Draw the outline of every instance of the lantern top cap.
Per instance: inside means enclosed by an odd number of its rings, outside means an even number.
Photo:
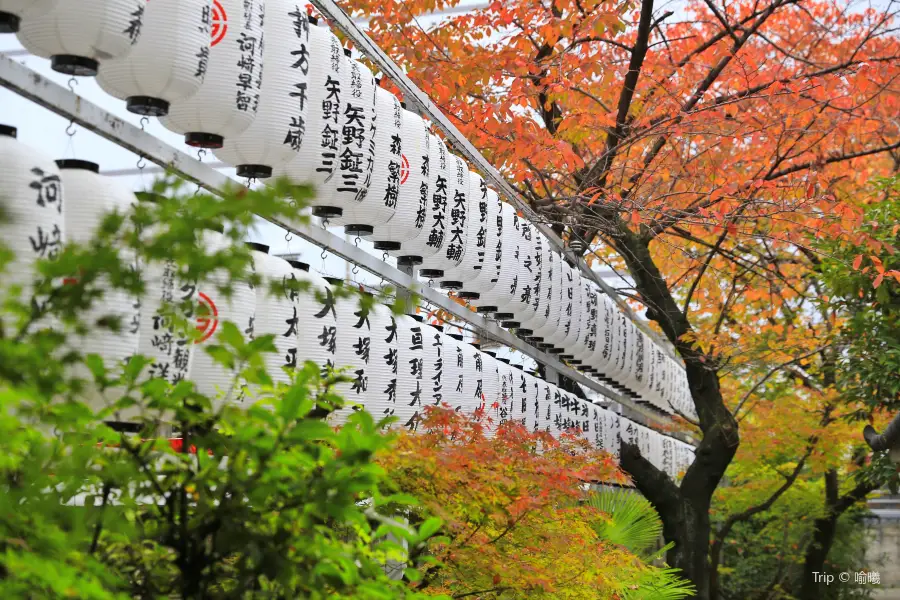
[[[329,283],[336,286],[340,286],[344,284],[344,280],[340,278],[336,277],[324,277],[325,280]]]
[[[75,159],[60,159],[55,161],[58,168],[62,170],[86,170],[95,173],[99,173],[99,166],[97,163],[85,160]]]
[[[308,272],[310,267],[309,268],[309,264],[296,260],[288,260],[287,262],[294,268],[300,270]]]
[[[0,124],[0,135],[15,138],[17,138],[17,129],[16,127],[3,124]]]
[[[344,55],[349,58],[350,58],[352,53],[351,49],[347,48],[345,48],[344,51]]]
[[[253,242],[245,242],[246,247],[250,249],[250,250],[254,250],[265,254],[269,254],[269,246],[261,243]]]
[[[139,202],[144,202],[157,204],[161,202],[164,198],[161,194],[150,192],[143,191],[139,192],[135,192],[135,196]]]
[[[318,17],[317,17],[313,15],[309,15],[308,18],[309,23],[313,25],[317,25],[318,23]]]
[[[424,319],[421,315],[415,314],[411,314],[407,315],[409,316],[418,322],[421,323],[425,320]]]
[[[448,336],[458,341],[462,341],[463,340],[463,336],[460,334],[454,334],[452,333],[447,335],[450,335]]]

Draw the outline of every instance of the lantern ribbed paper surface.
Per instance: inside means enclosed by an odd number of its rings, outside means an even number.
[[[190,371],[194,350],[194,345],[186,333],[178,331],[170,318],[164,315],[164,305],[169,304],[178,304],[184,302],[197,302],[196,284],[184,278],[178,271],[177,264],[172,260],[141,265],[143,278],[145,283],[145,291],[140,303],[140,323],[138,335],[138,352],[152,361],[145,373],[151,378],[162,378],[173,384],[187,378]]]
[[[503,204],[496,192],[485,185],[482,189],[479,185],[479,194],[483,193],[486,210],[486,217],[482,224],[482,196],[477,196],[479,200],[479,227],[475,239],[475,246],[477,261],[473,268],[477,273],[472,280],[464,282],[464,290],[459,296],[469,300],[478,300],[482,294],[492,290],[498,279],[502,255],[502,208]],[[470,182],[475,174],[470,172]]]
[[[446,395],[444,383],[445,376],[444,367],[445,356],[444,347],[444,336],[438,329],[427,324],[423,324],[425,371],[425,379],[426,385],[423,394],[423,405],[439,406],[444,402]]]
[[[465,390],[463,369],[465,365],[464,352],[463,348],[464,344],[453,337],[445,334],[443,338],[443,365],[444,403],[454,410],[462,410],[463,395]]]
[[[252,250],[255,271],[262,278],[262,283],[255,288],[256,300],[254,327],[254,337],[273,335],[276,352],[265,354],[265,365],[269,375],[275,383],[290,383],[290,376],[284,368],[295,368],[297,363],[296,353],[299,328],[305,325],[299,322],[298,304],[299,294],[292,292],[290,282],[297,278],[294,268],[285,260],[262,252],[258,250]],[[272,293],[273,284],[277,287],[277,291]]]
[[[97,74],[98,62],[126,56],[141,37],[146,5],[146,0],[89,0],[69,1],[57,0],[46,10],[31,14],[21,23],[17,37],[26,50],[37,56],[51,59],[52,69],[66,74],[81,76],[93,76]]]
[[[389,222],[375,226],[375,230],[371,237],[377,250],[385,250],[394,255],[400,255],[403,243],[416,238],[422,233],[429,213],[430,196],[429,191],[429,134],[423,118],[403,108],[401,141],[402,146],[399,193],[396,210]]]
[[[603,415],[604,421],[604,450],[618,458],[620,451],[621,440],[620,435],[620,416],[616,413],[610,410],[606,410]]]
[[[495,420],[494,429],[511,420],[514,400],[514,395],[513,368],[504,362],[498,360],[497,364],[499,393],[498,402],[498,406],[494,415]]]
[[[535,274],[537,270],[535,259],[535,228],[525,219],[517,215],[513,218],[514,230],[518,234],[512,257],[516,267],[504,302],[499,302],[497,317],[516,324],[510,326],[526,328],[523,324],[529,320],[536,312],[532,304],[535,288]]]
[[[423,229],[419,235],[403,244],[402,249],[398,254],[401,260],[418,264],[424,259],[436,255],[443,247],[447,218],[449,175],[449,154],[443,142],[436,136],[429,134],[429,149],[428,170],[429,174],[428,187],[429,199]]]
[[[530,374],[521,372],[518,391],[518,399],[519,405],[516,412],[517,417],[528,431],[536,431],[539,416],[539,412],[537,399],[538,389],[537,379]]]
[[[489,214],[485,255],[485,259],[480,272],[474,281],[466,284],[464,292],[460,294],[481,312],[496,312],[496,298],[500,293],[500,280],[502,273],[505,237],[504,227],[510,225],[514,210],[504,210],[505,205],[493,190],[488,189],[489,207]]]
[[[4,201],[5,218],[0,223],[0,238],[8,249],[14,253],[12,260],[0,274],[0,298],[7,298],[13,284],[23,287],[20,299],[27,302],[32,293],[32,282],[35,278],[34,265],[37,260],[55,258],[60,251],[65,237],[65,222],[63,206],[63,188],[56,164],[48,157],[17,141],[15,128],[0,124],[0,196]]]
[[[23,18],[51,10],[58,0],[0,0],[0,34],[7,33],[14,33],[18,31]]]
[[[534,332],[542,329],[546,324],[548,317],[548,307],[547,288],[551,287],[550,276],[550,241],[536,229],[534,233],[535,241],[535,285],[532,297],[532,305],[534,309],[534,313],[527,324],[523,324],[523,328],[530,331],[530,336],[534,336]]]
[[[578,345],[580,340],[584,316],[583,288],[579,271],[577,268],[571,268],[572,280],[572,312],[566,336],[562,344],[564,351],[561,357],[574,357],[579,347]]]
[[[344,204],[343,216],[335,220],[335,224],[344,224],[346,233],[354,235],[367,236],[374,232],[374,226],[387,223],[394,217],[398,202],[402,163],[402,140],[401,136],[403,112],[400,103],[394,95],[385,89],[375,86],[375,129],[373,140],[370,144],[374,144],[374,161],[368,186],[361,194],[359,201]]]
[[[483,379],[482,374],[483,364],[481,354],[477,348],[470,344],[459,342],[463,355],[463,366],[461,370],[463,385],[460,397],[460,412],[471,416],[482,404]]]
[[[588,366],[593,354],[594,342],[597,326],[597,303],[596,288],[588,278],[581,276],[582,294],[581,335],[574,353],[575,360],[579,361],[581,366]]]
[[[336,300],[331,285],[323,278],[314,273],[306,272],[301,279],[309,282],[309,290],[298,297],[298,318],[299,322],[297,348],[297,363],[301,364],[306,361],[312,361],[319,365],[322,373],[326,375],[329,369],[334,368],[337,354],[337,321]]]
[[[495,430],[499,423],[500,415],[500,390],[499,367],[502,363],[496,360],[496,358],[486,353],[482,353],[482,387],[484,398],[484,432],[487,437],[493,437]]]
[[[633,383],[633,391],[640,395],[642,401],[647,402],[645,389],[646,383],[649,342],[646,338],[645,334],[636,327],[633,327],[634,341],[634,358],[631,371]]]
[[[263,178],[271,176],[274,168],[287,164],[296,158],[306,132],[306,117],[308,109],[308,74],[301,68],[309,55],[310,25],[305,11],[295,3],[284,0],[266,0],[264,29],[263,62],[266,70],[259,91],[259,103],[254,121],[242,134],[225,140],[223,147],[214,151],[217,158],[230,165],[236,166],[238,177]]]
[[[614,362],[614,340],[615,314],[617,310],[611,299],[605,294],[600,294],[598,298],[598,323],[597,338],[592,363],[595,369],[604,377],[609,377],[611,372],[611,366]]]
[[[537,420],[537,431],[551,432],[553,427],[553,386],[544,380],[536,378],[537,388],[536,416]]]
[[[560,317],[557,330],[545,338],[545,342],[551,344],[555,347],[562,350],[566,349],[566,342],[573,327],[573,319],[575,315],[576,307],[576,300],[575,287],[576,277],[572,269],[564,259],[560,264],[561,270],[561,278]]]
[[[104,91],[117,98],[126,100],[128,110],[141,115],[160,116],[167,114],[171,103],[189,98],[199,90],[205,79],[209,62],[212,24],[212,6],[210,0],[153,0],[147,3],[140,38],[127,56],[103,62],[96,81]]]
[[[215,361],[205,349],[222,343],[219,339],[223,322],[230,322],[248,334],[245,329],[251,318],[255,318],[256,304],[256,291],[245,278],[232,279],[226,271],[220,269],[198,284],[196,294],[196,327],[201,336],[194,341],[195,348],[189,376],[196,386],[197,391],[221,402],[230,398],[237,398],[242,382],[238,380],[238,374]],[[201,245],[209,255],[229,247],[229,239],[218,232],[207,230],[202,232]],[[231,296],[227,297],[218,290],[227,288],[231,289]]]
[[[567,399],[561,389],[551,384],[550,388],[552,395],[550,433],[555,437],[559,437],[565,430],[565,419],[567,416]]]
[[[466,230],[463,236],[465,243],[461,247],[462,257],[458,265],[444,270],[444,277],[441,283],[441,287],[446,289],[459,290],[463,288],[466,282],[471,281],[477,277],[480,271],[475,266],[483,266],[485,237],[488,213],[487,206],[487,188],[485,182],[477,173],[471,172],[463,165],[468,177],[468,209],[460,226]],[[447,251],[449,254],[454,244],[459,244],[454,240],[457,236],[455,232],[457,228],[453,226],[454,217],[461,218],[453,212],[459,208],[451,205],[450,212],[451,226],[449,234],[451,238]],[[481,250],[479,253],[479,241]]]
[[[501,306],[505,306],[517,286],[517,277],[519,266],[516,258],[519,248],[520,233],[518,228],[521,220],[516,214],[515,210],[511,205],[503,203],[499,220],[502,224],[498,252],[488,258],[486,269],[493,269],[496,273],[497,281],[491,289],[483,291],[478,300],[472,303],[479,308],[479,312],[496,312]],[[497,253],[500,259],[499,266],[496,262]]]
[[[626,332],[627,348],[625,368],[624,373],[620,381],[628,390],[632,396],[637,383],[635,375],[636,370],[637,344],[638,344],[637,335],[638,330],[630,319],[626,319]]]
[[[335,393],[343,397],[345,404],[345,408],[332,414],[338,423],[344,421],[350,410],[365,405],[369,384],[369,365],[371,361],[371,340],[372,318],[371,309],[366,306],[363,298],[355,293],[347,297],[337,299],[335,308],[337,325],[336,341],[337,347],[335,367],[350,381],[337,384],[334,389]]]
[[[124,216],[135,201],[135,196],[129,189],[113,180],[98,174],[98,164],[80,160],[58,160],[57,164],[63,189],[66,191],[65,230],[66,241],[86,245],[93,239],[98,227],[105,216],[113,210]],[[94,301],[94,305],[83,314],[83,321],[89,328],[86,335],[78,338],[78,347],[83,353],[98,353],[112,373],[116,373],[121,363],[137,352],[140,311],[139,299],[122,290],[105,289],[103,297]],[[99,319],[112,316],[116,317],[122,325],[118,332],[95,326]],[[134,263],[134,254],[122,252],[119,259]]]
[[[441,251],[423,261],[421,271],[423,277],[436,278],[444,277],[450,271],[459,267],[463,259],[467,241],[469,218],[468,219],[469,171],[463,160],[456,155],[450,154],[448,162],[449,168],[445,217],[445,230],[443,244]]]
[[[549,347],[549,340],[559,328],[562,296],[562,259],[558,252],[551,250],[544,253],[544,271],[542,288],[541,292],[543,299],[540,310],[543,314],[544,324],[533,330],[533,337]]]
[[[604,446],[604,438],[605,434],[603,413],[604,409],[597,405],[592,403],[589,408],[591,423],[591,429],[589,438],[593,447],[598,450],[603,450]]]
[[[468,413],[473,414],[479,411],[483,414],[486,410],[486,400],[487,396],[485,392],[487,361],[488,356],[475,347],[472,348],[473,362],[472,378],[473,383],[472,392],[469,398],[469,406]]]
[[[390,309],[386,305],[376,303],[370,313],[371,332],[370,357],[367,370],[368,380],[368,388],[365,399],[365,408],[376,421],[390,415],[391,411],[396,407],[397,382],[399,370],[398,355],[397,322]]]
[[[219,148],[225,139],[238,135],[248,128],[255,118],[258,107],[263,68],[263,25],[265,13],[265,0],[214,0],[212,32],[205,75],[198,91],[188,98],[174,101],[169,108],[168,115],[161,119],[161,124],[171,131],[185,135],[185,142],[192,147]],[[306,60],[299,69],[310,69],[309,60],[301,55],[300,60]],[[133,54],[139,54],[147,38],[135,50]],[[106,65],[100,75],[106,73]]]
[[[366,200],[373,173],[375,158],[375,137],[377,129],[375,104],[376,88],[374,77],[368,68],[356,60],[347,59],[346,92],[342,96],[343,111],[341,118],[341,149],[339,154],[337,180],[335,188],[335,205],[344,211]],[[329,214],[317,208],[313,213],[322,217],[340,217],[336,213]],[[336,224],[347,224],[347,220],[334,220]]]
[[[395,416],[398,420],[393,427],[397,428],[404,427],[409,430],[415,430],[423,411],[422,396],[422,391],[425,384],[424,378],[423,335],[420,323],[407,315],[401,315],[396,318],[398,342],[398,367],[396,399],[390,411],[383,416]]]
[[[274,176],[287,177],[294,183],[315,186],[315,196],[307,200],[312,209],[330,214],[334,212],[334,195],[338,180],[341,120],[343,112],[342,102],[346,91],[346,74],[349,69],[338,38],[323,24],[310,27],[308,48],[309,52],[305,132],[296,156],[287,163],[274,168]]]

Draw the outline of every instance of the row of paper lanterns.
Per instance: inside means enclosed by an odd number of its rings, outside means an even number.
[[[532,343],[660,411],[694,414],[684,370],[618,309],[613,302],[556,251],[545,236],[507,204],[435,136],[420,117],[404,108],[394,95],[379,86],[367,66],[349,57],[329,29],[284,0],[86,0],[82,2],[0,0],[0,9],[21,19],[18,37],[28,51],[51,59],[56,70],[79,75],[96,73],[101,88],[127,102],[130,111],[159,116],[167,129],[184,134],[187,144],[213,148],[217,156],[247,177],[282,175],[317,188],[313,211],[406,263],[421,264],[420,275],[456,292],[481,313],[492,315]]]
[[[118,333],[95,327],[76,343],[80,349],[99,354],[108,365],[119,364],[137,352],[152,360],[146,375],[173,382],[192,380],[200,392],[219,398],[242,402],[245,389],[236,386],[235,375],[214,361],[203,347],[216,343],[221,321],[233,322],[251,336],[274,334],[276,352],[267,355],[267,368],[275,381],[289,382],[288,369],[309,360],[322,366],[340,369],[349,378],[335,390],[348,400],[348,406],[332,416],[337,425],[354,409],[368,409],[375,417],[395,416],[400,426],[416,430],[427,406],[447,405],[463,412],[482,411],[491,427],[516,419],[532,431],[543,430],[556,434],[575,429],[599,448],[618,454],[620,438],[638,444],[647,457],[673,474],[684,470],[686,445],[630,421],[532,375],[411,315],[396,316],[380,303],[365,311],[356,297],[337,297],[333,289],[343,281],[327,280],[309,271],[307,265],[270,255],[266,246],[250,243],[255,270],[267,283],[254,289],[247,280],[232,282],[230,298],[217,291],[229,283],[224,274],[215,273],[199,283],[184,279],[173,262],[137,264],[147,285],[140,299],[109,289],[100,304],[85,317],[89,321],[114,314],[124,326]],[[7,200],[8,221],[0,225],[0,236],[16,255],[0,281],[5,290],[16,284],[28,288],[36,259],[54,257],[66,242],[87,243],[93,236],[103,215],[113,210],[126,211],[137,201],[134,193],[101,174],[96,163],[73,159],[54,161],[15,140],[16,129],[0,125],[0,196]],[[161,311],[164,301],[190,301],[197,307],[194,317],[200,338],[192,341],[177,330]],[[228,238],[215,231],[202,231],[200,241],[209,253],[224,247]],[[307,282],[310,293],[295,292],[290,280]],[[282,284],[285,293],[273,296],[268,293],[270,281]]]

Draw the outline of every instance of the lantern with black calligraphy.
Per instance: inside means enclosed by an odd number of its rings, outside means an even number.
[[[520,220],[512,206],[506,203],[501,203],[501,209],[496,222],[497,229],[496,246],[493,252],[489,252],[485,267],[489,272],[493,272],[495,281],[480,292],[479,297],[471,300],[470,303],[475,306],[478,313],[488,314],[497,312],[500,305],[507,302],[511,288],[515,288],[517,275],[519,267],[516,256],[518,251],[520,235],[518,229]]]
[[[538,387],[536,378],[530,374],[523,371],[519,375],[519,386],[517,390],[517,398],[518,404],[516,412],[516,416],[528,432],[537,431],[537,425],[539,414],[537,407],[537,399]]]
[[[375,135],[377,130],[375,105],[376,91],[375,80],[370,70],[360,62],[349,58],[348,51],[346,80],[346,92],[342,94],[341,137],[341,149],[339,153],[333,207],[319,206],[314,208],[313,214],[324,218],[337,219],[346,211],[366,200],[375,162]],[[348,224],[345,220],[341,224]]]
[[[517,333],[526,337],[532,343],[543,341],[543,337],[536,339],[535,332],[544,328],[548,318],[547,312],[548,304],[546,289],[550,284],[551,275],[549,266],[551,250],[549,240],[535,228],[534,235],[535,242],[534,263],[534,287],[532,295],[532,306],[534,310],[534,314]]]
[[[65,241],[88,245],[94,237],[105,216],[113,211],[125,216],[136,200],[134,194],[126,187],[109,178],[99,175],[99,166],[95,163],[83,160],[68,159],[56,161],[62,186],[66,192],[65,229]],[[111,372],[115,373],[124,361],[137,352],[140,309],[139,299],[122,290],[109,288],[103,281],[103,296],[95,300],[91,307],[83,316],[83,321],[88,327],[86,334],[78,337],[77,345],[83,352],[99,354]],[[118,332],[97,325],[100,320],[107,320],[111,317],[116,318],[122,327]],[[134,266],[134,253],[121,251],[120,260]]]
[[[65,226],[63,206],[63,188],[57,166],[50,158],[17,141],[17,129],[10,126],[0,125],[0,196],[3,200],[4,219],[0,219],[0,238],[5,246],[15,255],[0,273],[0,298],[9,299],[9,294],[13,286],[20,286],[22,290],[21,301],[29,303],[32,293],[32,282],[37,276],[34,269],[36,260],[55,258],[60,251],[64,240]],[[4,315],[2,320],[11,324],[8,315]]]
[[[371,353],[372,307],[375,300],[370,296],[358,293],[345,287],[346,296],[338,298],[335,305],[337,328],[336,339],[337,347],[335,367],[348,381],[335,385],[334,392],[345,400],[344,408],[331,415],[335,423],[343,422],[351,411],[364,406],[369,386],[369,365],[371,361]],[[334,278],[326,278],[333,287],[346,286],[342,280]]]
[[[614,339],[615,317],[617,310],[611,299],[605,294],[600,293],[598,297],[597,336],[594,352],[591,361],[595,374],[600,380],[608,383],[611,381],[610,376],[611,366],[614,362]]]
[[[285,0],[266,0],[263,34],[265,40],[262,59],[265,66],[265,72],[259,91],[259,103],[253,123],[239,135],[226,139],[221,148],[215,150],[215,155],[225,163],[235,166],[239,177],[266,178],[271,176],[274,168],[287,164],[296,158],[306,131],[306,122],[308,107],[308,74],[302,70],[302,59],[309,56],[310,28],[307,15],[296,3]]]
[[[560,356],[561,359],[571,361],[573,365],[577,365],[578,362],[574,355],[580,350],[580,342],[585,324],[585,316],[584,303],[585,292],[581,275],[579,269],[572,267],[572,318],[567,335],[562,344],[564,351]]]
[[[638,347],[639,341],[638,336],[639,330],[631,319],[627,319],[626,326],[626,334],[628,341],[628,348],[626,368],[621,383],[625,386],[627,394],[633,398],[639,397],[636,392],[637,386],[637,381],[636,377],[638,357]]]
[[[493,316],[501,321],[504,327],[519,329],[518,334],[527,336],[534,332],[523,324],[529,321],[536,311],[532,304],[535,287],[535,273],[537,269],[535,259],[535,227],[525,219],[516,215],[513,220],[514,231],[518,234],[518,239],[513,242],[515,249],[513,253],[516,268],[506,296],[498,302],[498,312]]]
[[[395,216],[399,195],[402,164],[402,125],[403,113],[400,103],[392,93],[377,85],[375,89],[375,131],[369,145],[374,148],[373,154],[374,160],[369,183],[360,193],[356,202],[348,202],[344,204],[342,216],[334,220],[335,224],[344,225],[346,233],[350,235],[368,236],[374,233],[374,226],[387,223]]]
[[[397,254],[399,264],[413,265],[422,264],[423,260],[437,254],[442,250],[446,233],[448,201],[450,157],[444,142],[436,136],[429,134],[428,149],[428,200],[423,229],[416,237],[403,243],[401,249]]]
[[[579,340],[574,350],[572,364],[576,365],[579,370],[590,372],[590,362],[592,358],[597,326],[597,291],[592,281],[582,275],[581,280],[582,292],[581,297],[582,302],[581,321],[581,332]]]
[[[603,450],[604,446],[604,438],[605,434],[603,413],[604,409],[595,403],[591,403],[589,406],[591,425],[591,429],[589,439],[594,449],[599,450]]]
[[[439,406],[445,402],[447,391],[444,384],[445,378],[444,366],[445,358],[443,327],[438,325],[431,326],[423,323],[424,345],[424,353],[427,385],[423,402],[427,406]]]
[[[568,398],[564,396],[565,392],[557,386],[551,384],[550,388],[552,395],[551,407],[550,414],[551,412],[550,432],[553,436],[558,438],[565,430],[566,425],[565,420],[568,408]]]
[[[365,397],[365,408],[376,421],[386,417],[395,409],[399,369],[398,356],[397,324],[396,319],[389,308],[383,304],[375,303],[369,314],[371,328],[370,333],[370,357],[367,367],[368,385]]]
[[[625,417],[619,416],[619,434],[620,446],[628,445],[637,446],[638,442],[638,426],[636,423]]]
[[[620,416],[615,412],[611,410],[607,410],[603,413],[604,423],[604,445],[603,449],[613,456],[617,458],[619,457],[621,441],[620,436]]]
[[[308,61],[299,65],[307,70],[305,131],[297,153],[290,161],[273,169],[275,177],[288,177],[292,183],[299,185],[312,185],[316,193],[306,201],[316,211],[323,207],[333,207],[339,162],[341,121],[343,113],[342,103],[347,86],[346,77],[349,67],[339,40],[324,23],[320,23],[315,17],[309,17]]]
[[[499,367],[502,363],[496,359],[493,352],[482,352],[482,391],[484,399],[483,419],[484,430],[486,437],[492,438],[499,422],[500,404],[500,376]]]
[[[325,278],[309,271],[307,267],[299,280],[308,282],[308,291],[302,292],[298,300],[298,315],[299,323],[297,347],[297,363],[312,361],[319,365],[322,375],[326,376],[335,365],[337,353],[337,330],[338,326],[335,295],[331,286]]]
[[[166,115],[159,122],[170,131],[183,134],[187,145],[200,148],[220,148],[224,140],[240,134],[248,128],[255,118],[259,103],[263,69],[263,23],[265,11],[265,0],[212,0],[211,33],[205,75],[198,91],[186,99],[173,100]],[[301,54],[298,58],[298,68],[304,71],[309,68],[308,56]],[[139,54],[145,42],[140,42],[134,53]],[[106,64],[100,75],[106,76]],[[149,26],[144,35],[149,37]]]
[[[459,267],[463,259],[468,233],[468,217],[469,171],[463,160],[454,154],[449,154],[448,161],[446,193],[446,208],[444,212],[445,223],[444,236],[440,251],[429,257],[424,257],[420,274],[423,278],[436,279],[444,277],[445,272]],[[441,183],[437,182],[435,191],[441,191]]]
[[[212,5],[210,0],[151,0],[145,10],[140,38],[126,56],[104,61],[97,75],[97,83],[107,93],[126,102],[127,109],[133,113],[150,116],[162,116],[167,114],[171,103],[189,98],[199,90],[205,79],[209,60],[212,24]]]
[[[483,380],[482,375],[483,364],[479,349],[475,345],[462,342],[462,336],[453,335],[462,351],[462,366],[460,370],[460,379],[456,382],[462,381],[462,388],[460,394],[459,411],[470,416],[482,405]]]
[[[562,260],[560,264],[561,272],[560,318],[557,329],[545,338],[545,343],[551,346],[549,350],[550,354],[560,355],[565,352],[567,340],[573,329],[577,308],[576,286],[577,275],[567,261]]]
[[[542,379],[535,378],[537,388],[535,409],[536,415],[536,427],[535,431],[551,432],[553,425],[553,385]]]
[[[286,369],[295,369],[297,364],[298,329],[306,324],[300,324],[298,306],[300,295],[297,282],[298,276],[295,268],[285,260],[268,254],[268,247],[261,244],[249,243],[255,272],[261,277],[261,284],[255,287],[256,303],[254,326],[254,337],[273,335],[276,352],[265,354],[265,365],[268,373],[274,383],[290,383],[291,377]]]
[[[429,177],[429,151],[430,143],[428,130],[423,119],[414,113],[403,109],[402,114],[402,121],[399,194],[395,213],[389,222],[375,225],[371,238],[376,250],[386,251],[393,255],[399,256],[404,242],[417,238],[423,231],[430,212]]]
[[[36,14],[38,15],[52,9],[59,0],[0,0],[0,34],[18,32],[22,20]]]
[[[467,345],[462,342],[462,334],[445,334],[443,342],[444,394],[444,401],[452,410],[462,411],[465,391],[464,378],[465,359],[463,347]]]
[[[22,45],[33,55],[51,59],[51,66],[55,71],[74,76],[96,76],[99,62],[127,56],[141,37],[145,18],[146,0],[80,0],[76,2],[59,0],[47,4],[46,9],[29,12],[20,24],[17,36]]]
[[[466,283],[475,279],[480,272],[480,268],[484,263],[484,246],[488,212],[487,189],[485,182],[478,174],[467,170],[463,163],[464,168],[468,174],[468,209],[464,217],[462,227],[466,231],[462,236],[464,243],[461,247],[462,257],[458,265],[444,270],[444,274],[440,286],[445,289],[456,290],[461,290]],[[450,239],[447,254],[451,253],[451,248],[458,244],[456,230],[453,226],[454,219],[460,216],[454,212],[459,209],[455,206],[451,206],[449,213],[451,222]],[[458,196],[450,205],[458,204]],[[483,249],[479,252],[479,241]]]
[[[195,319],[198,335],[193,342],[195,346],[189,376],[198,391],[214,400],[214,406],[231,397],[241,386],[237,371],[227,368],[218,362],[205,350],[209,347],[222,344],[220,337],[224,322],[232,323],[249,337],[248,325],[256,316],[256,292],[246,277],[233,278],[224,269],[215,271],[198,283],[196,294],[196,305]],[[230,240],[219,231],[205,230],[201,234],[201,246],[210,254],[229,248]],[[227,296],[219,291],[227,288],[231,293]]]
[[[502,256],[502,210],[503,204],[495,190],[480,185],[475,197],[478,199],[478,218],[479,226],[475,238],[476,264],[472,267],[476,274],[471,280],[463,282],[463,291],[458,292],[457,296],[477,306],[482,293],[492,291],[498,280]],[[472,247],[471,242],[467,249]],[[487,211],[482,211],[483,206]]]
[[[544,255],[545,265],[544,284],[542,289],[543,299],[541,306],[544,316],[544,324],[533,331],[532,338],[537,344],[538,349],[548,351],[554,347],[549,341],[559,329],[562,309],[562,296],[564,289],[562,284],[563,270],[562,266],[563,260],[560,254],[552,249]]]
[[[465,405],[467,414],[476,415],[483,415],[485,408],[485,394],[484,390],[485,378],[485,366],[486,356],[476,345],[471,345],[472,369],[470,375],[465,381],[472,381],[469,395]]]
[[[424,338],[420,322],[409,315],[400,315],[396,317],[397,331],[397,362],[398,368],[396,394],[395,399],[391,406],[386,408],[381,417],[396,417],[395,429],[402,427],[412,431],[416,430],[423,414],[422,396],[425,384],[424,373]]]
[[[513,417],[515,393],[514,369],[509,363],[508,359],[498,357],[497,360],[499,392],[499,396],[498,400],[499,404],[496,414],[496,426],[498,427],[512,420]]]
[[[677,477],[678,473],[675,468],[674,452],[675,448],[675,440],[668,436],[661,436],[660,440],[661,444],[661,454],[662,470],[674,480]]]

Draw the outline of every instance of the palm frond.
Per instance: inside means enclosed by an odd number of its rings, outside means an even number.
[[[643,556],[652,550],[662,532],[662,522],[652,505],[644,498],[635,492],[611,489],[603,489],[590,495],[586,503],[607,515],[606,519],[596,522],[594,526],[598,536],[607,541],[624,547],[636,555]]]

